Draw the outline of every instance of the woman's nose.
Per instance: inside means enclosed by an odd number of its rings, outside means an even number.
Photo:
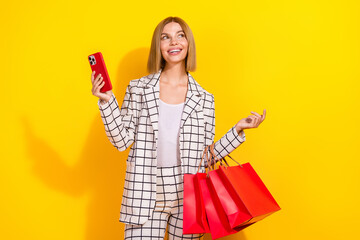
[[[171,38],[170,43],[170,45],[176,45],[178,43],[176,38]]]

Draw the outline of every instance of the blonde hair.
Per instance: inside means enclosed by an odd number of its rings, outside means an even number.
[[[178,17],[167,17],[158,24],[154,31],[151,44],[147,67],[149,73],[155,73],[165,66],[166,62],[162,56],[160,48],[160,41],[162,32],[165,25],[171,22],[175,22],[179,24],[184,32],[186,38],[188,42],[188,47],[187,56],[185,60],[185,69],[188,73],[188,71],[195,71],[196,67],[196,58],[195,43],[194,38],[192,32],[190,28],[184,20]]]

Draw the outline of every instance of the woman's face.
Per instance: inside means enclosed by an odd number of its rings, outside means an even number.
[[[179,24],[175,22],[170,22],[164,26],[164,28],[161,34],[160,45],[160,49],[163,57],[167,63],[174,64],[184,61],[187,55],[188,47],[188,42],[185,36],[184,32]]]

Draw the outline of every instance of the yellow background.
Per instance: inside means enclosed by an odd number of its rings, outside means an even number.
[[[109,239],[122,239],[124,225],[118,221],[125,170],[125,160],[128,152],[118,152],[106,138],[97,105],[97,99],[91,95],[90,69],[86,56],[100,50],[103,54],[114,86],[114,91],[121,102],[129,80],[146,75],[146,63],[152,34],[156,25],[167,16],[181,16],[193,30],[197,46],[198,68],[192,75],[207,90],[215,95],[216,107],[216,141],[238,121],[253,111],[261,112],[265,107],[268,113],[267,118],[258,129],[246,130],[247,141],[232,154],[235,159],[251,163],[283,209],[235,235],[224,238],[247,240],[359,239],[359,146],[359,122],[360,4],[356,1],[337,0],[307,1],[139,1],[44,1],[3,1],[0,12],[1,83],[1,159],[0,238],[37,240],[48,239]]]

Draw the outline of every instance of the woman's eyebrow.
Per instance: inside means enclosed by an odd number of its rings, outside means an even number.
[[[175,33],[183,32],[184,34],[184,31],[182,30],[180,30]],[[169,34],[164,32],[160,34],[164,34],[168,35]]]

